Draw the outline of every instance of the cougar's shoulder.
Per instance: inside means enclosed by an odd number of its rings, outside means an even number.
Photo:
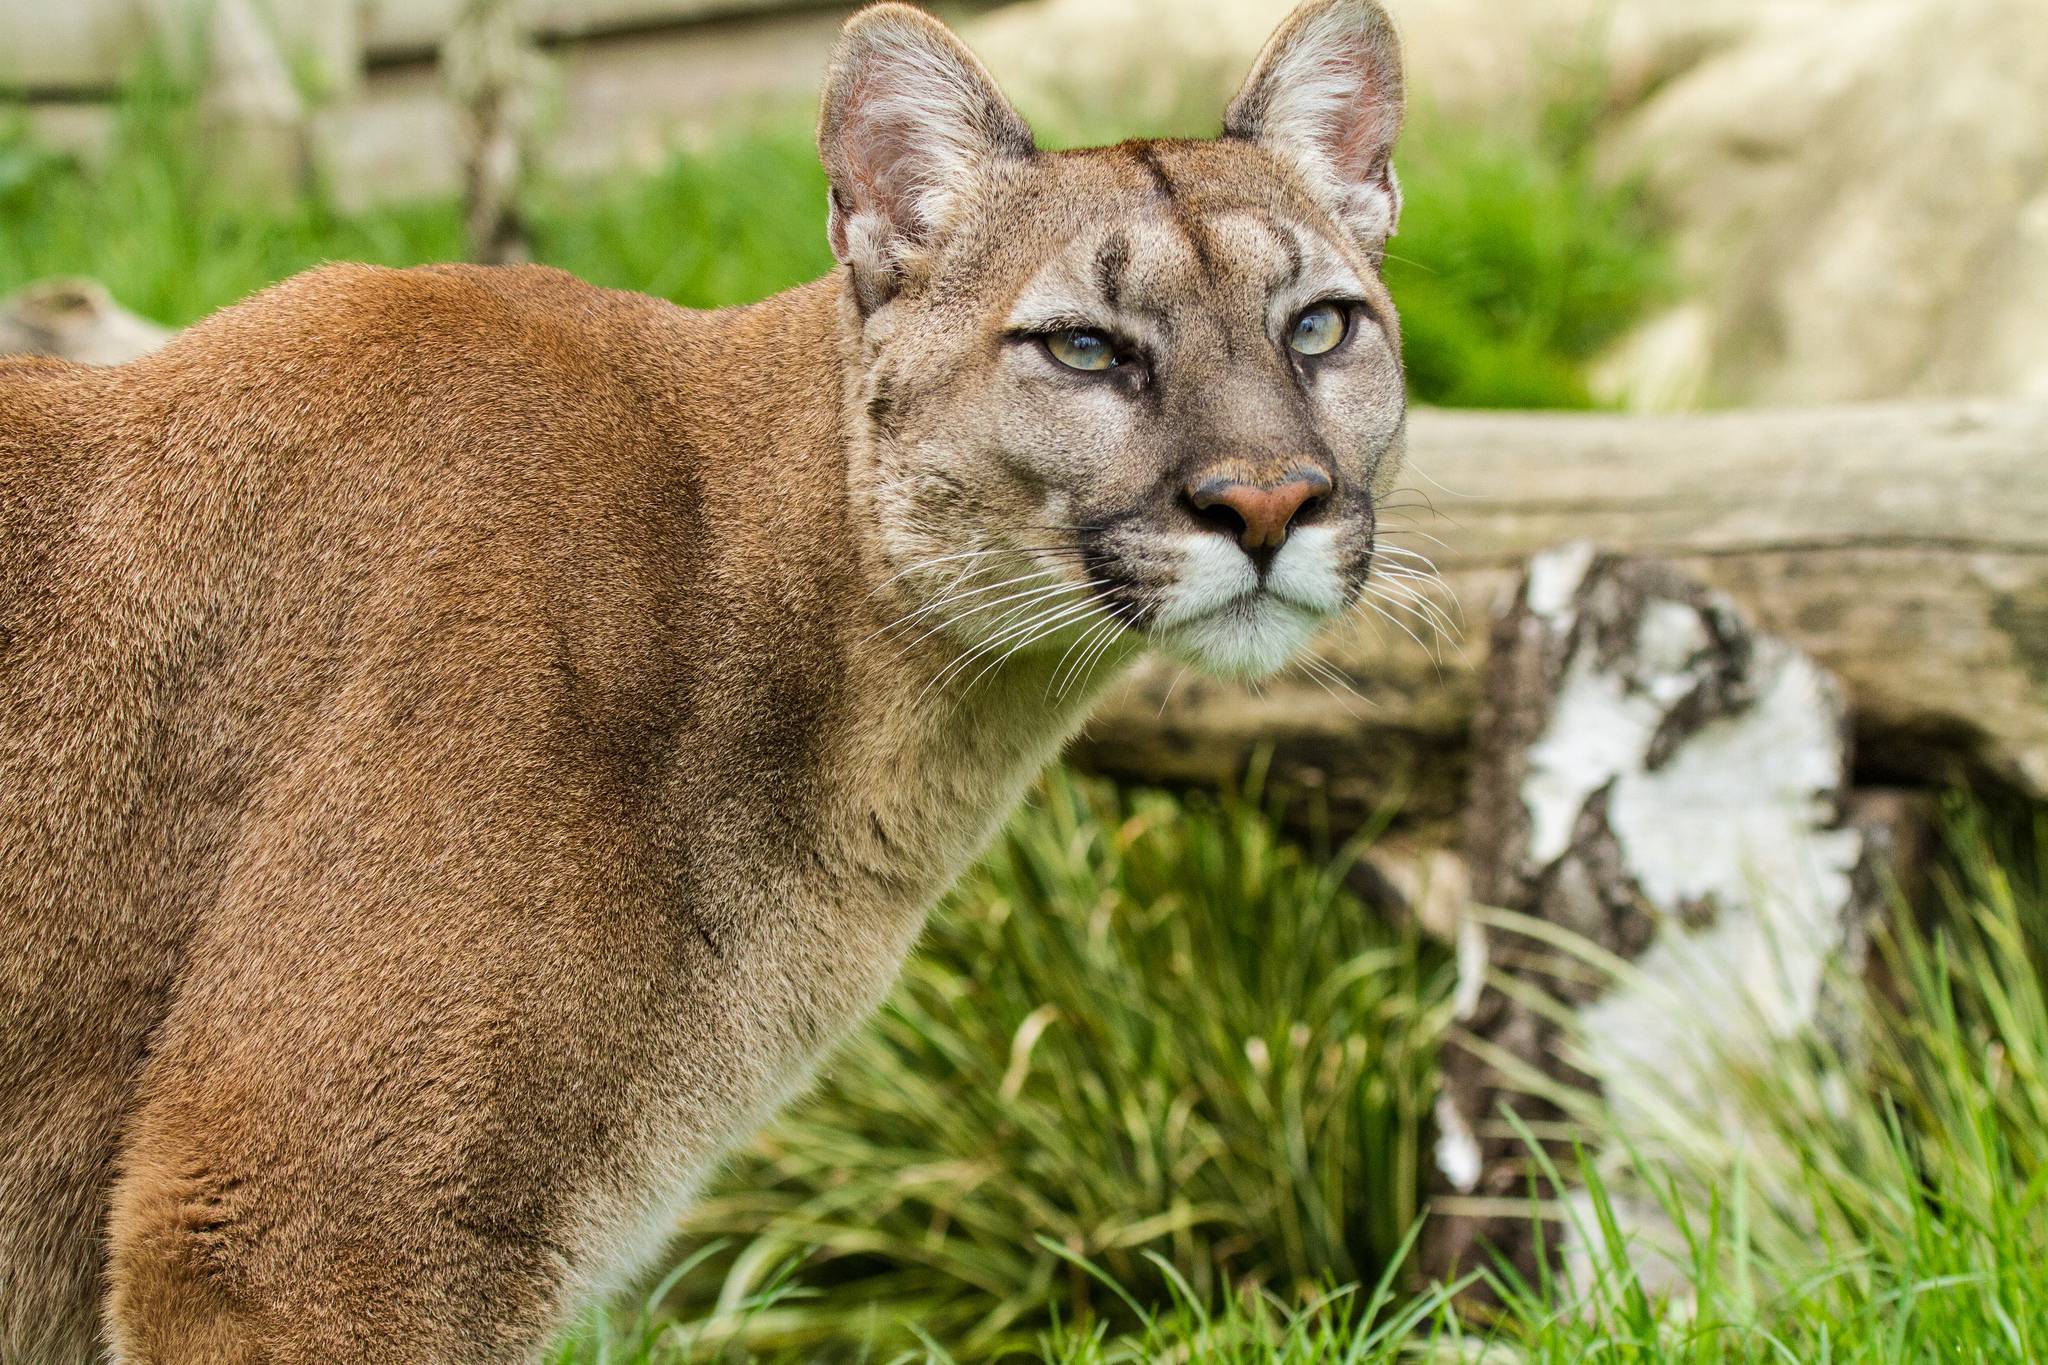
[[[612,785],[651,780],[688,715],[715,722],[717,749],[739,749],[778,730],[758,683],[814,653],[844,561],[843,460],[831,425],[837,374],[786,360],[824,350],[835,295],[812,287],[755,307],[711,314],[585,284],[557,269],[448,266],[401,270],[337,264],[298,275],[194,326],[157,354],[108,370],[37,361],[0,368],[1,624],[22,646],[13,685],[31,689],[96,657],[146,660],[175,690],[129,701],[141,713],[219,693],[258,699],[235,709],[238,749],[256,754],[288,748],[316,724],[324,744],[377,752],[426,776],[455,753],[500,775],[515,766]],[[779,747],[794,764],[809,750],[793,736]]]

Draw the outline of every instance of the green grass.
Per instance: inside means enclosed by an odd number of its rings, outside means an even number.
[[[181,326],[300,270],[331,260],[357,260],[399,266],[463,257],[459,208],[451,201],[391,206],[366,214],[342,214],[321,194],[271,201],[241,191],[216,172],[188,107],[174,98],[137,101],[125,110],[115,153],[94,169],[41,152],[0,120],[0,294],[47,275],[84,274],[100,279],[127,308]],[[815,277],[832,266],[823,231],[824,180],[805,134],[787,128],[738,134],[699,154],[676,159],[656,174],[591,186],[545,186],[529,205],[537,257],[604,285],[644,290],[699,308],[747,302]]]
[[[1419,1212],[1433,1056],[1451,979],[1442,954],[1384,922],[1344,887],[1345,858],[1314,859],[1247,802],[1132,794],[1055,775],[940,912],[883,1015],[828,1067],[829,1084],[767,1133],[693,1215],[689,1233],[700,1245],[653,1315],[623,1329],[648,1359],[650,1337],[719,1340],[741,1304],[749,1348],[797,1353],[844,1351],[852,1339],[883,1353],[918,1346],[913,1326],[969,1359],[1033,1350],[1048,1332],[1077,1352],[1103,1328],[1143,1329],[1140,1305],[1258,1300],[1291,1314],[1337,1285],[1390,1278]]]
[[[1246,804],[1130,795],[1057,775],[948,906],[879,1026],[832,1066],[833,1083],[762,1137],[698,1214],[679,1272],[648,1300],[563,1349],[567,1365],[703,1360],[1388,1362],[1421,1358],[1548,1362],[2032,1361],[2048,1351],[2048,865],[1964,809],[1952,819],[1953,860],[1928,929],[1907,921],[1880,942],[1883,981],[1839,1040],[1798,1039],[1742,1089],[1766,1143],[1608,1168],[1599,1193],[1659,1202],[1685,1236],[1675,1255],[1627,1245],[1598,1219],[1585,1230],[1593,1273],[1575,1288],[1476,1271],[1502,1302],[1493,1317],[1459,1319],[1443,1290],[1414,1283],[1400,1234],[1412,1229],[1433,1043],[1443,1024],[1444,968],[1429,947],[1383,926],[1341,888],[1342,864],[1305,857]],[[1865,1085],[1848,1093],[1821,1083],[1848,1055]]]
[[[1632,187],[1604,185],[1592,174],[1583,139],[1566,134],[1511,135],[1431,121],[1410,134],[1411,151],[1400,160],[1406,203],[1400,232],[1391,243],[1384,276],[1401,310],[1410,390],[1419,400],[1454,407],[1592,407],[1584,376],[1586,366],[1667,289],[1667,268],[1652,215]]]
[[[1293,1301],[1323,1285],[1380,1275],[1417,1212],[1433,1033],[1448,978],[1430,954],[1386,926],[1343,889],[1341,862],[1317,865],[1241,804],[1212,809],[1057,780],[950,901],[884,1014],[837,1064],[826,1093],[777,1126],[727,1188],[694,1215],[700,1234],[747,1238],[748,1263],[721,1254],[708,1265],[728,1295],[756,1290],[755,1277],[789,1252],[813,1249],[805,1277],[979,1350],[1032,1339],[1057,1313],[1118,1316],[1120,1301],[1062,1257],[1082,1256],[1149,1301],[1167,1290],[1147,1252],[1167,1258],[1201,1299],[1258,1287]],[[776,1330],[805,1339],[839,1331],[835,1313],[775,1314]]]
[[[1584,362],[1635,320],[1664,277],[1653,225],[1628,187],[1602,187],[1586,169],[1582,138],[1490,133],[1427,121],[1410,134],[1400,156],[1409,207],[1386,270],[1406,326],[1411,388],[1419,401],[1453,405],[1569,407],[1588,405]],[[127,308],[181,326],[292,273],[331,259],[403,265],[461,258],[460,212],[452,200],[391,206],[360,215],[341,212],[321,193],[276,203],[244,192],[218,170],[188,102],[171,89],[133,98],[106,163],[89,167],[38,150],[0,108],[0,295],[40,277],[71,274],[96,276]],[[641,290],[700,308],[752,301],[828,270],[823,220],[824,182],[803,116],[774,119],[672,160],[657,173],[589,185],[542,185],[527,204],[536,257],[604,285]]]

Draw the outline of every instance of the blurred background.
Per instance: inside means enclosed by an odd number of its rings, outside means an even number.
[[[2048,82],[2039,6],[2028,0],[1725,0],[1680,6],[1651,0],[1410,0],[1398,7],[1419,111],[1403,155],[1412,208],[1395,268],[1409,306],[1418,396],[1458,404],[1606,403],[1648,407],[2048,391],[2039,299],[2048,281],[2048,159],[2039,93]],[[344,255],[397,262],[462,254],[457,198],[473,170],[480,121],[537,254],[595,278],[703,304],[737,301],[810,275],[824,264],[806,205],[820,188],[803,133],[822,58],[848,6],[780,0],[71,0],[0,4],[0,87],[12,95],[0,184],[9,211],[0,286],[90,266],[131,310],[175,326],[313,260]],[[1248,57],[1288,7],[1284,0],[1025,0],[938,7],[976,43],[1048,142],[1211,130]],[[73,211],[22,217],[23,202],[56,198]],[[67,221],[94,224],[93,251],[62,235]]]
[[[562,1346],[560,1360],[2038,1359],[2048,1355],[2048,897],[2042,891],[2040,800],[2048,793],[2048,13],[2040,0],[1397,0],[1413,109],[1397,159],[1408,207],[1386,263],[1421,416],[1417,474],[1389,541],[1436,558],[1391,631],[1332,648],[1330,671],[1255,695],[1172,677],[1145,678],[939,915],[879,1023],[829,1069],[831,1080],[736,1162],[678,1241],[676,1270]],[[812,106],[826,51],[851,6],[810,0],[0,0],[0,348],[116,363],[275,280],[322,261],[535,260],[692,306],[747,303],[829,268]],[[1491,618],[1513,601],[1527,556],[1598,526],[1602,549],[1669,555],[1811,653],[1836,681],[1814,703],[1830,734],[1855,732],[1831,776],[1795,793],[1814,836],[1858,830],[1884,856],[1855,861],[1870,883],[1831,911],[1796,1025],[1717,1065],[1712,1134],[1617,1119],[1624,1083],[1563,1041],[1591,996],[1558,973],[1490,966],[1473,896],[1548,917],[1537,878],[1487,880],[1467,796],[1489,763],[1484,685]],[[1289,0],[1011,0],[936,5],[993,69],[1047,145],[1216,132],[1222,108]],[[1686,973],[1650,948],[1741,919],[1730,903],[1646,911],[1648,927],[1592,936],[1575,970],[1678,972],[1662,1016],[1688,1017]],[[1570,1244],[1566,1262],[1462,1242],[1461,1261],[1434,1250],[1428,1218],[1536,1226],[1535,1245]],[[1542,1106],[1463,1115],[1454,1047],[1483,1060],[1487,1104],[1512,1083]],[[1852,797],[1885,797],[1877,824],[1855,824]]]

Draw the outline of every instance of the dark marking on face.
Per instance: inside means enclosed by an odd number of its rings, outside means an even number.
[[[1120,231],[1111,234],[1098,254],[1094,266],[1094,277],[1098,291],[1109,306],[1115,308],[1121,305],[1124,277],[1130,263],[1130,245],[1126,234]]]
[[[1095,589],[1096,595],[1109,606],[1111,615],[1119,619],[1130,629],[1141,626],[1150,612],[1138,589],[1125,575],[1121,556],[1110,544],[1111,540],[1132,524],[1142,526],[1148,520],[1148,509],[1141,507],[1113,513],[1090,516],[1088,529],[1079,533],[1077,539],[1083,570],[1090,579],[1104,585]]]
[[[1286,257],[1286,265],[1273,287],[1277,290],[1289,289],[1299,281],[1305,268],[1305,255],[1298,235],[1293,228],[1272,218],[1262,218],[1262,223],[1275,238]]]
[[[1204,279],[1213,285],[1219,277],[1221,265],[1215,243],[1205,223],[1186,205],[1170,175],[1161,161],[1156,147],[1150,144],[1132,144],[1133,154],[1148,174],[1156,190],[1167,205],[1176,226],[1192,250]]]
[[[1365,524],[1365,532],[1359,549],[1346,551],[1339,572],[1348,598],[1356,598],[1363,590],[1370,577],[1374,561],[1376,521],[1369,498],[1363,501]]]
[[[895,411],[895,402],[892,383],[886,375],[877,375],[866,408],[868,419],[876,431],[885,434],[892,434]]]
[[[1161,163],[1155,148],[1145,143],[1127,144],[1133,158],[1148,175],[1156,195],[1163,201],[1172,202],[1178,197],[1176,187]]]

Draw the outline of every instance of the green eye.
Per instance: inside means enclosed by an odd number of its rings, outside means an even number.
[[[1333,303],[1324,303],[1311,306],[1295,320],[1288,342],[1292,350],[1305,356],[1319,356],[1334,350],[1344,339],[1348,329],[1346,310]]]
[[[1109,337],[1099,332],[1086,330],[1070,330],[1048,334],[1044,339],[1045,348],[1061,364],[1078,371],[1101,372],[1114,367],[1119,361]]]

